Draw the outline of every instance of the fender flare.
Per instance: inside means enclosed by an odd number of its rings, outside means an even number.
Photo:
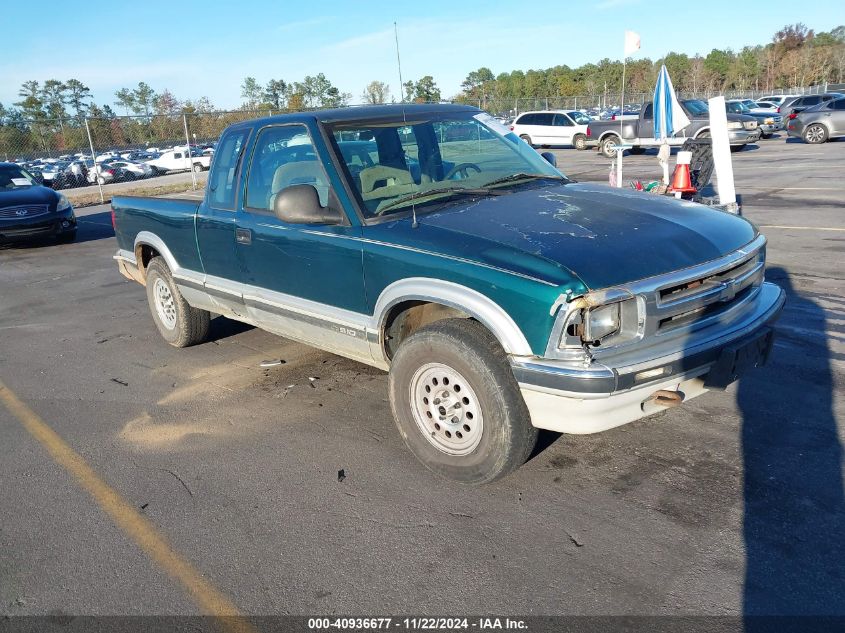
[[[490,330],[508,354],[527,356],[534,355],[521,330],[506,311],[486,295],[465,286],[452,282],[430,278],[414,277],[400,280],[388,285],[380,294],[375,306],[373,320],[377,326],[380,338],[383,337],[385,322],[391,308],[404,301],[424,301],[442,304],[463,311],[477,320]]]

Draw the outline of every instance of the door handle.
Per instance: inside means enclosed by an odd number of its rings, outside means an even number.
[[[235,234],[236,242],[243,245],[250,245],[252,241],[252,233],[250,229],[236,228]]]

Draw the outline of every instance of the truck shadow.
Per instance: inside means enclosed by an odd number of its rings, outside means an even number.
[[[779,623],[752,616],[772,616],[845,615],[845,502],[843,494],[842,451],[833,409],[833,381],[824,308],[793,289],[789,274],[781,268],[770,268],[766,276],[787,292],[786,308],[778,325],[778,336],[795,344],[777,345],[772,356],[775,366],[750,373],[740,381],[737,400],[742,416],[741,438],[744,469],[744,534],[746,557],[743,609],[746,631],[784,630]],[[800,630],[810,630],[812,622],[801,619]],[[778,381],[778,376],[791,375],[789,385]]]

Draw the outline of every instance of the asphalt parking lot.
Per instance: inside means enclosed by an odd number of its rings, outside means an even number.
[[[116,248],[107,206],[80,209],[80,237],[75,244],[0,247],[0,378],[7,394],[0,423],[0,614],[193,614],[208,611],[202,591],[214,591],[245,614],[385,614],[644,615],[845,614],[845,507],[841,449],[845,427],[845,142],[809,146],[780,137],[732,155],[744,212],[768,236],[768,277],[789,292],[770,364],[722,393],[709,393],[681,407],[593,436],[543,436],[541,449],[521,470],[493,486],[465,488],[434,478],[410,455],[393,426],[385,373],[221,318],[213,322],[214,342],[178,351],[163,342],[152,323],[142,287],[121,277],[112,258]],[[560,169],[580,180],[606,181],[610,162],[592,151],[554,150]],[[165,550],[138,546],[123,521],[130,510],[139,513],[162,535]],[[625,178],[659,176],[655,154],[625,158]],[[111,505],[97,496],[93,476],[116,493]],[[9,393],[35,415],[11,413]],[[200,585],[186,584],[182,563],[198,573]],[[284,364],[262,370],[265,359],[282,359]],[[62,442],[85,461],[80,465],[63,449]]]

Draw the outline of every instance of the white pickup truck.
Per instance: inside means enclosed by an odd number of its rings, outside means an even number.
[[[155,172],[162,173],[173,171],[183,171],[192,170],[198,173],[209,168],[211,160],[211,156],[204,155],[193,151],[189,153],[187,150],[179,148],[165,152],[157,158],[146,162]]]

